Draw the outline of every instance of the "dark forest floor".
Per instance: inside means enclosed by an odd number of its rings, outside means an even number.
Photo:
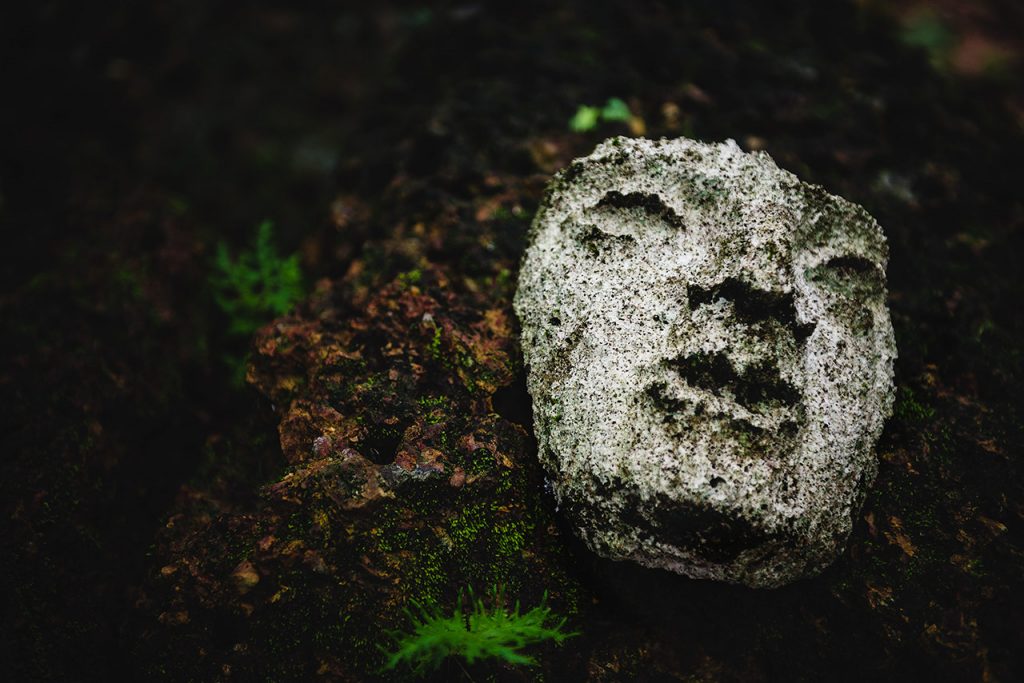
[[[0,216],[7,256],[0,265],[2,469],[1,473],[4,680],[240,679],[362,679],[379,666],[379,632],[400,625],[402,600],[424,596],[450,603],[459,586],[503,581],[534,602],[545,588],[581,637],[541,651],[538,669],[486,666],[467,672],[477,680],[774,680],[864,679],[1017,680],[1024,676],[1024,479],[1021,399],[1024,203],[1021,192],[1024,114],[1019,43],[1024,15],[1009,1],[970,10],[950,1],[934,16],[871,4],[786,3],[785,11],[722,1],[669,10],[669,3],[515,3],[507,7],[394,3],[340,10],[332,3],[163,3],[31,4],[0,24],[4,52]],[[654,137],[684,135],[767,150],[782,167],[868,208],[890,241],[889,290],[898,348],[896,410],[879,445],[880,475],[843,556],[820,577],[772,592],[712,584],[595,560],[560,529],[532,457],[528,406],[509,301],[527,227],[550,175],[609,135],[641,133]],[[215,299],[216,248],[245,249],[268,218],[281,253],[298,252],[308,297],[291,317],[254,335],[237,333]],[[303,438],[330,428],[375,462],[438,470],[451,485],[406,485],[417,497],[381,502],[347,488],[341,445],[310,455]],[[635,118],[573,133],[567,123],[580,104],[600,105],[612,96],[625,99]],[[234,381],[247,350],[254,360],[248,387]],[[476,472],[481,451],[497,463]]]

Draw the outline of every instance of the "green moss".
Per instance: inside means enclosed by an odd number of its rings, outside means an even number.
[[[528,532],[533,529],[521,519],[516,518],[500,523],[493,529],[490,541],[494,552],[495,562],[505,564],[519,560],[522,556],[522,552],[526,545]]]
[[[403,288],[407,288],[420,282],[422,278],[422,271],[417,268],[398,274],[397,279]]]
[[[460,511],[448,524],[447,531],[457,553],[466,553],[478,540],[481,534],[492,526],[494,503],[483,501],[471,504]]]
[[[701,177],[696,180],[692,194],[695,202],[699,205],[704,206],[718,203],[722,199],[726,196],[724,181],[718,178],[709,178]]]
[[[114,284],[120,289],[122,294],[134,301],[142,301],[145,296],[144,287],[145,289],[146,274],[144,270],[140,271],[123,265],[115,270],[113,274]]]
[[[518,497],[519,493],[527,488],[527,484],[523,480],[522,471],[517,469],[511,469],[502,467],[498,471],[498,481],[495,490],[498,495],[505,496]]]
[[[444,553],[440,545],[435,545],[417,552],[410,571],[405,575],[405,593],[408,598],[420,602],[430,602],[439,600],[444,590],[448,584],[449,578],[446,568]]]
[[[500,291],[504,291],[511,288],[513,284],[512,273],[508,268],[502,268],[495,277],[494,284],[495,288]]]
[[[483,474],[493,471],[496,465],[493,453],[488,448],[477,448],[464,459],[464,469],[470,474]]]
[[[564,413],[564,409],[559,398],[553,396],[550,400],[549,418],[551,422],[558,422],[562,420]]]
[[[898,420],[910,423],[919,423],[931,420],[935,415],[935,409],[929,406],[922,404],[916,397],[912,388],[908,387],[900,387],[894,409],[894,417]]]
[[[908,45],[921,48],[926,52],[933,67],[941,71],[947,69],[953,49],[956,44],[956,36],[952,29],[937,16],[931,12],[919,12],[905,20],[901,36],[902,41]]]
[[[438,409],[446,408],[449,404],[449,400],[443,396],[426,396],[418,398],[417,402],[424,412],[429,412]]]
[[[427,347],[431,357],[436,360],[441,360],[442,356],[441,346],[442,342],[442,329],[435,324],[433,336]]]
[[[428,396],[424,397],[420,397],[417,401],[422,417],[427,424],[437,424],[445,421],[450,406],[450,402],[445,396]],[[447,434],[445,431],[441,436],[441,440],[447,440]]]
[[[499,205],[495,210],[492,217],[495,220],[510,220],[514,218],[513,212],[508,208],[503,205]]]

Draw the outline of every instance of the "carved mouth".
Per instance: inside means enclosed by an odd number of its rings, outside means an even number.
[[[712,562],[731,562],[744,551],[760,546],[773,538],[767,530],[756,527],[741,514],[724,509],[718,509],[706,504],[675,501],[664,495],[660,495],[655,498],[656,503],[647,514],[641,511],[646,506],[638,500],[636,506],[626,506],[623,516],[635,528],[648,530],[664,542],[675,547],[697,551]]]

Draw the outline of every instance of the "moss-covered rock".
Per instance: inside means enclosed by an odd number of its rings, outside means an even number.
[[[262,488],[255,506],[216,514],[184,514],[171,520],[158,545],[156,571],[146,592],[147,630],[154,672],[212,680],[231,675],[360,679],[378,672],[385,658],[379,648],[392,645],[387,632],[407,626],[404,609],[414,603],[451,606],[466,586],[482,593],[496,584],[524,604],[536,604],[547,591],[554,609],[571,614],[578,610],[578,587],[566,572],[565,555],[525,429],[494,413],[493,392],[512,383],[517,368],[507,310],[481,309],[470,293],[457,293],[445,272],[425,264],[419,271],[402,274],[368,301],[363,311],[343,318],[330,303],[340,288],[322,294],[308,316],[281,319],[259,333],[249,375],[251,382],[271,399],[281,416],[279,433],[287,470]]]

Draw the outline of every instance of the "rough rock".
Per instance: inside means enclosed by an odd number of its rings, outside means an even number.
[[[894,335],[886,302],[887,245],[880,227],[864,209],[779,169],[766,153],[746,154],[734,143],[612,138],[555,177],[534,222],[516,296],[542,463],[552,478],[556,494],[581,539],[597,554],[700,577],[771,588],[820,571],[841,551],[877,469],[874,447],[893,404]]]
[[[533,606],[547,593],[561,615],[576,612],[578,585],[568,576],[563,543],[543,493],[543,480],[523,427],[495,413],[491,397],[514,379],[514,363],[510,305],[484,310],[480,296],[460,289],[445,272],[426,263],[378,290],[362,305],[353,304],[340,283],[321,287],[302,313],[279,319],[256,335],[248,380],[272,402],[279,415],[280,451],[288,466],[271,473],[253,496],[234,505],[207,491],[188,489],[153,548],[154,570],[138,601],[140,677],[180,680],[312,680],[407,680],[408,671],[381,672],[392,632],[410,628],[405,608],[415,603],[451,610],[467,587],[481,593],[500,585],[511,599]]]

